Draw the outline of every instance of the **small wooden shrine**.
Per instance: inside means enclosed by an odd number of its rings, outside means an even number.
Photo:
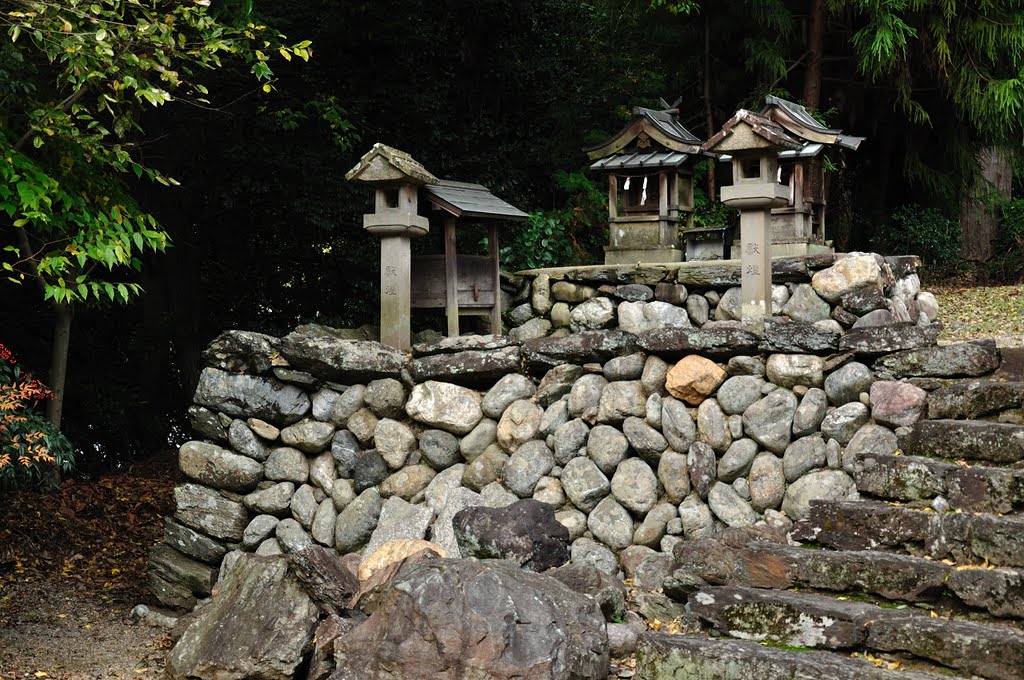
[[[585,150],[592,162],[591,169],[607,175],[610,243],[605,248],[605,264],[634,264],[638,262],[678,262],[684,258],[679,238],[679,228],[692,227],[693,196],[692,168],[695,157],[701,153],[701,141],[687,130],[679,121],[677,104],[670,108],[663,100],[664,110],[634,107],[630,122],[614,136],[598,145]]]
[[[413,288],[411,306],[420,309],[444,308],[447,314],[447,336],[452,337],[459,335],[459,316],[483,316],[489,320],[491,334],[502,334],[499,264],[499,247],[498,226],[500,222],[521,222],[528,218],[527,214],[494,195],[483,185],[449,180],[440,180],[421,189],[433,217],[441,217],[443,224],[444,254],[415,256],[412,263]],[[488,254],[483,256],[458,254],[456,250],[456,229],[460,219],[487,223],[488,230]]]
[[[448,336],[458,336],[460,316],[475,315],[488,317],[492,333],[501,334],[498,223],[502,221],[525,221],[528,215],[494,195],[482,185],[438,179],[406,153],[378,142],[346,175],[346,179],[369,184],[375,188],[374,212],[363,216],[364,228],[381,238],[381,342],[404,351],[410,348],[410,317],[412,308],[438,308],[446,310]],[[488,223],[488,256],[459,255],[456,249],[456,226],[461,218]],[[444,254],[411,257],[410,239],[428,234],[432,217],[443,222]]]
[[[832,251],[831,244],[826,242],[825,233],[828,181],[826,166],[831,152],[837,148],[856,150],[864,139],[843,134],[841,130],[828,128],[819,123],[803,106],[774,96],[767,96],[765,106],[758,114],[775,124],[801,145],[797,148],[789,148],[779,151],[777,181],[788,189],[787,204],[772,210],[772,238],[776,255],[801,255]],[[739,243],[733,243],[733,258],[738,257]]]

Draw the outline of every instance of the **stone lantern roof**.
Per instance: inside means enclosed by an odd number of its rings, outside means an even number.
[[[789,149],[799,149],[804,145],[804,141],[792,135],[783,127],[768,117],[741,108],[729,120],[725,122],[719,131],[705,142],[702,148],[705,152],[728,153],[774,148],[782,150]]]
[[[416,185],[437,185],[438,179],[407,153],[381,143],[376,143],[345,176],[346,180],[374,184],[410,183]]]

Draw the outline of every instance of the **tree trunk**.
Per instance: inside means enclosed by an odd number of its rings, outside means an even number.
[[[55,303],[54,334],[52,345],[51,362],[49,376],[49,385],[55,396],[47,405],[47,420],[59,429],[61,423],[65,390],[65,382],[68,364],[71,324],[73,317],[73,309],[68,303]]]
[[[712,72],[710,37],[711,36],[709,10],[704,10],[704,29],[703,92],[704,108],[706,128],[706,137],[710,138],[715,132],[713,116],[713,107],[711,87],[711,70]],[[710,202],[714,202],[716,198],[716,162],[712,160],[708,164],[707,185],[707,197]]]
[[[993,243],[998,236],[999,222],[994,206],[999,200],[1009,198],[1011,192],[1012,172],[1008,155],[1005,150],[992,146],[982,149],[976,156],[979,167],[979,172],[965,192],[960,205],[960,255],[964,261],[985,262],[993,256]]]
[[[826,9],[824,0],[811,0],[811,6],[809,18],[807,46],[808,50],[808,60],[805,72],[803,98],[807,108],[813,110],[819,110],[821,102],[822,71]]]

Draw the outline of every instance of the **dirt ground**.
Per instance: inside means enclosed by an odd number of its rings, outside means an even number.
[[[128,615],[133,605],[104,601],[88,591],[84,592],[59,581],[45,582],[5,583],[0,610],[0,678],[65,678],[72,679],[115,678],[163,678],[163,661],[171,642],[166,630],[131,622]]]
[[[0,679],[47,678],[71,679],[163,677],[163,660],[171,642],[166,630],[131,621],[129,614],[137,603],[157,604],[146,590],[145,567],[148,550],[161,533],[162,517],[173,510],[172,491],[178,477],[172,451],[167,451],[157,462],[91,482],[67,480],[56,494],[23,493],[5,499],[0,508]]]

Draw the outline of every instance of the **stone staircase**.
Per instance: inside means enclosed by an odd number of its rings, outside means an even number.
[[[638,653],[637,678],[760,678],[976,678],[1015,680],[1024,679],[1024,425],[1019,422],[1024,383],[974,380],[950,383],[931,392],[929,417],[899,435],[900,450],[893,454],[864,453],[848,464],[863,499],[855,501],[811,501],[809,518],[796,523],[788,533],[768,530],[729,530],[718,537],[680,544],[676,549],[674,570],[664,585],[665,593],[685,604],[704,632],[689,636],[644,635]]]

